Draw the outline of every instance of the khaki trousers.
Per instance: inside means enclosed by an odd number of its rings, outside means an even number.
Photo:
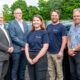
[[[57,55],[58,54],[49,53],[48,51],[48,70],[50,78],[50,80],[63,80],[63,73],[62,68],[62,64],[63,56],[62,58],[58,58]]]

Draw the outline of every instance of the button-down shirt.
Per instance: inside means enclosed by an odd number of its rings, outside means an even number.
[[[24,32],[24,28],[22,23],[23,21],[24,20],[19,21],[16,19],[22,31]]]
[[[70,29],[68,36],[72,37],[71,38],[70,43],[70,48],[74,48],[75,47],[79,44],[80,44],[80,23],[77,28],[76,30],[75,28],[75,24],[73,24]]]

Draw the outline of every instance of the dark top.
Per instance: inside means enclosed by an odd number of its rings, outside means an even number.
[[[60,22],[59,24],[53,25],[54,24],[49,24],[47,27],[47,29],[49,37],[50,42],[49,43],[49,47],[48,52],[54,53],[58,53],[60,50],[62,42],[62,36],[65,36],[66,34],[66,29]]]
[[[28,34],[27,41],[28,45],[29,43],[29,51],[34,51],[35,52],[40,51],[43,46],[43,44],[48,43],[49,43],[48,35],[46,30],[40,30],[42,29],[38,30],[32,31]]]

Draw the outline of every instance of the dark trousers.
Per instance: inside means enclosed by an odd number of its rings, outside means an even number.
[[[46,80],[46,76],[48,65],[46,64],[48,64],[47,60],[47,56],[45,55],[41,58],[40,58],[38,62],[33,65],[28,64],[29,72],[29,74],[30,80]],[[30,56],[32,59],[39,53],[36,52],[30,52]]]
[[[0,80],[4,80],[5,77],[7,73],[9,61],[7,60],[3,61],[0,61]]]
[[[13,53],[12,56],[12,63],[11,76],[11,80],[25,80],[25,74],[26,64],[26,60],[25,53],[23,52],[19,52],[21,53]]]
[[[80,53],[77,53],[76,55],[72,57],[73,56],[69,56],[70,66],[71,79],[72,80],[80,80]]]

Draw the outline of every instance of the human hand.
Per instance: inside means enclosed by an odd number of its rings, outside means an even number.
[[[32,59],[29,57],[27,59],[30,64],[33,65],[34,64]]]
[[[21,51],[24,51],[25,49],[26,48],[21,48]]]
[[[76,51],[75,53],[71,48],[69,49],[68,50],[68,54],[71,56],[75,56],[76,55]]]
[[[13,47],[10,47],[8,50],[9,53],[12,53],[14,49]]]
[[[36,57],[32,60],[34,64],[38,62],[39,59]]]
[[[62,58],[63,56],[63,52],[60,51],[57,56],[58,58]]]

